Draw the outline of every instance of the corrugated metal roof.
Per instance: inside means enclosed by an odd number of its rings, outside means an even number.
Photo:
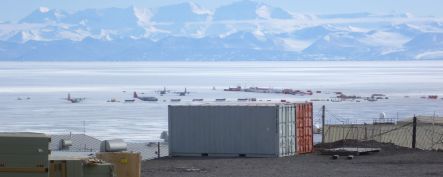
[[[74,134],[70,135],[68,134],[66,135],[51,135],[52,140],[50,144],[50,149],[53,151],[54,157],[60,158],[61,157],[65,158],[66,157],[79,157],[77,156],[83,157],[87,156],[92,153],[93,154],[100,151],[100,146],[102,141],[96,138],[87,135],[81,134]],[[127,150],[129,151],[142,153],[141,154],[143,160],[156,158],[157,156],[156,152],[158,148],[156,144],[152,146],[148,146],[148,143],[127,143],[128,147]],[[72,141],[72,146],[67,150],[59,150],[59,142],[63,139]],[[168,155],[168,145],[162,143],[160,148],[160,152],[162,157]]]
[[[76,134],[68,135],[70,134],[66,135],[51,135],[51,139],[50,148],[53,151],[59,151],[59,144],[60,140],[64,139],[65,140],[71,140],[72,142],[72,146],[66,151],[77,152],[82,152],[87,151],[92,152],[99,151],[100,149],[101,140],[99,140],[93,137],[87,135],[81,134]]]

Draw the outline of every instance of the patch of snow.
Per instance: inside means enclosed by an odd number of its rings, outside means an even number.
[[[271,11],[269,7],[265,5],[260,6],[258,9],[257,7],[256,13],[260,18],[269,19],[271,18]]]
[[[292,13],[291,15],[295,18],[293,19],[304,21],[310,21],[318,19],[318,17],[316,15],[308,14]]]
[[[379,54],[383,55],[387,55],[393,53],[406,51],[402,48],[398,48],[394,49],[385,48],[387,49],[382,49],[381,53]]]
[[[415,59],[419,59],[417,60],[424,59],[443,59],[443,51],[430,51],[432,52],[427,52],[421,53],[417,55],[416,55]]]
[[[439,23],[438,21],[431,20],[431,22],[412,23],[394,23],[393,25],[393,29],[399,30],[403,30],[403,28],[407,30],[409,30],[406,28],[410,28],[412,30],[416,30],[420,32],[443,32],[443,28],[442,27]]]
[[[193,2],[191,2],[189,3],[192,9],[192,12],[199,15],[209,15],[214,14],[211,11],[202,7],[201,7],[195,3]]]
[[[58,36],[63,39],[68,39],[74,41],[81,41],[87,37],[91,35],[89,32],[81,30],[77,30],[73,31],[62,31],[58,33]]]
[[[254,31],[253,32],[254,36],[258,38],[262,38],[265,37],[265,33],[258,28],[259,29],[257,29]]]
[[[351,26],[347,26],[346,29],[351,32],[367,32],[370,30],[363,28],[362,28]]]
[[[43,7],[43,6],[39,8],[39,11],[42,13],[47,13],[51,10],[47,7]]]
[[[138,20],[137,24],[138,23],[141,26],[149,25],[150,24],[150,20],[152,16],[152,12],[149,10],[145,8],[140,8],[134,7],[134,14]]]
[[[394,48],[398,48],[402,47],[405,43],[411,40],[411,38],[402,35],[397,33],[378,31],[368,35],[360,40],[361,42],[371,46],[386,47]]]
[[[406,14],[405,12],[403,16],[406,18],[414,18],[415,16],[415,15],[409,12],[406,12]]]
[[[116,32],[112,30],[108,30],[102,29],[99,36],[97,37],[100,39],[108,41],[112,41],[113,40],[111,36],[112,35],[116,34]]]
[[[429,24],[429,25],[416,26],[416,29],[420,30],[418,31],[427,32],[443,32],[443,29],[441,25],[440,26],[436,25]]]
[[[331,37],[329,35],[325,35],[327,36],[323,37],[324,40],[328,42],[332,41],[331,40]]]
[[[198,38],[204,38],[206,35],[206,29],[201,29],[197,30],[194,34],[192,34],[193,37]]]
[[[330,24],[326,23],[327,24],[321,25],[323,26],[327,29],[334,31],[342,31],[358,33],[368,32],[371,30],[359,27],[351,26],[352,25],[343,26]]]
[[[21,34],[22,31],[27,31],[34,30],[38,31],[40,29],[44,27],[44,25],[38,24],[14,24],[10,23],[12,24],[0,24],[0,40],[7,40],[17,34]]]
[[[31,40],[38,41],[44,41],[44,38],[40,35],[38,31],[34,30],[29,30],[31,31],[25,31],[21,32],[22,38],[22,42],[26,42]]]
[[[87,26],[88,20],[86,19],[84,19],[80,21],[79,24],[83,26]]]
[[[59,28],[64,30],[68,30],[70,27],[70,25],[66,24],[62,24],[58,25]]]
[[[144,37],[148,37],[152,35],[153,33],[162,32],[164,33],[165,31],[160,30],[157,28],[156,27],[155,23],[151,21],[152,15],[153,17],[153,13],[151,10],[144,8],[140,8],[134,7],[134,14],[136,17],[138,21],[137,22],[138,25],[144,28],[145,32],[146,33],[142,36]],[[138,38],[136,37],[132,36],[135,38]]]
[[[219,38],[223,38],[222,39],[233,34],[238,32],[238,30],[234,28],[230,28],[232,29],[228,31],[228,32],[220,34],[219,37]]]
[[[282,44],[281,45],[283,46],[285,50],[289,51],[293,51],[300,52],[309,47],[312,43],[312,41],[295,40],[293,39],[283,39],[281,40]]]
[[[57,10],[57,12],[56,10],[54,14],[58,20],[59,19],[66,17],[65,16],[61,11]]]

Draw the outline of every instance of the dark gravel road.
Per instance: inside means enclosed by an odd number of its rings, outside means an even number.
[[[383,145],[384,149],[380,152],[367,155],[357,156],[352,160],[347,160],[343,157],[337,160],[333,160],[328,156],[319,155],[318,153],[281,158],[200,158],[165,158],[157,160],[145,161],[142,165],[142,177],[152,176],[165,177],[181,176],[190,177],[283,177],[304,176],[311,177],[318,176],[361,177],[378,177],[382,176],[391,177],[408,177],[443,176],[443,152],[422,151],[402,148],[397,148],[385,145]]]

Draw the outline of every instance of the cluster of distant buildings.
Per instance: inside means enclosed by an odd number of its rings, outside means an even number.
[[[281,89],[267,88],[255,87],[243,88],[239,86],[236,86],[238,87],[224,89],[224,91],[230,91],[245,92],[264,93],[271,93],[284,94],[299,95],[303,96],[304,95],[313,95],[313,92],[310,90],[305,91],[292,89],[285,88],[287,89]],[[317,91],[317,93],[321,93],[321,91]]]

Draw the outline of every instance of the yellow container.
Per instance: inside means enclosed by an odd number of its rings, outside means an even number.
[[[105,161],[110,163],[114,165],[115,174],[118,175],[115,177],[140,177],[141,175],[141,157],[140,153],[126,152],[101,152],[96,154],[97,158]]]

